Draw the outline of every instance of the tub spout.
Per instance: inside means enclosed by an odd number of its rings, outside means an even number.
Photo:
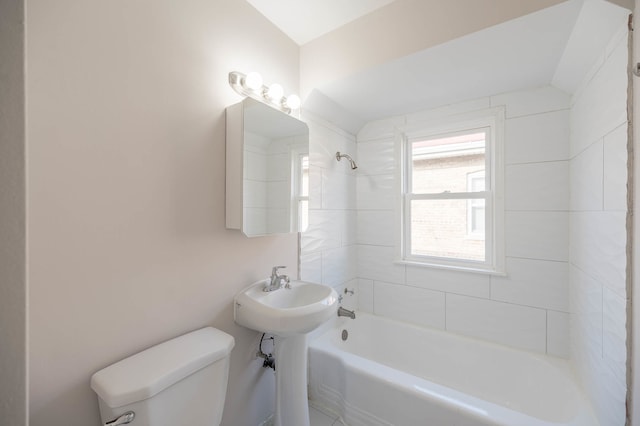
[[[355,312],[350,310],[348,310],[340,306],[338,309],[337,313],[338,317],[344,316],[353,319],[357,318],[356,317]]]

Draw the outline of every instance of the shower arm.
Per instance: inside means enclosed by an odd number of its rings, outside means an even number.
[[[337,161],[341,161],[342,158],[346,158],[350,163],[351,169],[354,170],[358,167],[353,159],[347,154],[342,154],[338,151],[337,153],[336,151],[336,157]]]

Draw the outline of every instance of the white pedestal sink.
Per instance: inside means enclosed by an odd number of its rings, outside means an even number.
[[[309,426],[309,419],[307,393],[307,333],[313,330],[335,315],[338,305],[338,296],[334,289],[328,286],[300,281],[292,281],[289,288],[282,288],[268,292],[262,290],[268,282],[264,280],[254,284],[237,294],[234,301],[234,320],[238,324],[254,330],[275,335],[276,387],[276,403],[275,426]]]

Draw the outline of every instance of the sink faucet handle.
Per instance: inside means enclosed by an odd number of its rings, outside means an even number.
[[[287,289],[291,289],[290,279],[289,276],[285,275],[282,277],[285,283],[284,286]]]
[[[272,269],[272,277],[273,277],[277,276],[278,270],[278,269],[282,269],[287,267],[285,266],[274,266]]]

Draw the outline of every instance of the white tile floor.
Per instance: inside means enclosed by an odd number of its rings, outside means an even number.
[[[310,426],[343,426],[343,424],[338,418],[334,418],[325,414],[317,409],[310,406],[309,408],[310,422]]]

